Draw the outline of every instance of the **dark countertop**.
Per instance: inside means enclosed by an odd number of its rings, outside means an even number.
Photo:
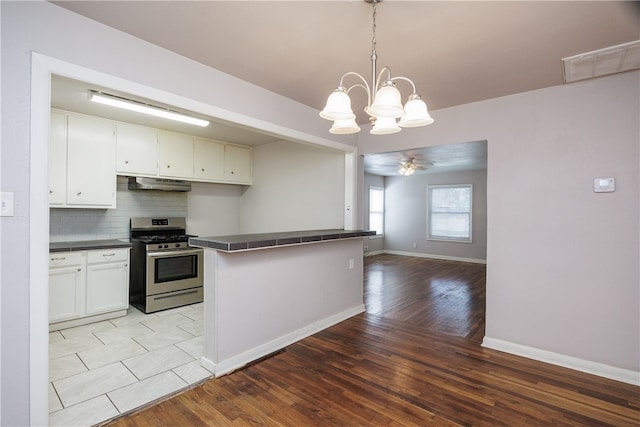
[[[116,248],[131,248],[131,243],[127,240],[112,239],[108,240],[75,241],[61,242],[50,242],[50,252],[80,251],[83,250],[94,250]]]
[[[312,230],[285,232],[280,232],[253,234],[228,235],[224,236],[200,237],[192,237],[189,241],[189,245],[198,247],[214,249],[229,252],[272,247],[317,242],[331,240],[362,237],[375,235],[375,231],[356,230],[330,229],[328,230]]]

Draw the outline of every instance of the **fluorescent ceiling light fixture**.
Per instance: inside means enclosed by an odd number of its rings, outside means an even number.
[[[172,120],[190,124],[202,127],[208,126],[210,122],[205,120],[163,108],[117,96],[99,92],[90,91],[90,100],[98,103],[132,111]]]
[[[562,59],[564,71],[564,78],[566,83],[608,75],[623,72],[640,69],[640,40],[635,41],[606,48],[573,56]]]
[[[328,98],[326,105],[319,115],[323,118],[335,122],[330,133],[349,134],[359,132],[360,128],[354,123],[355,115],[351,108],[351,101],[348,94],[350,90],[357,87],[363,89],[367,92],[368,102],[364,110],[370,117],[370,121],[374,125],[369,132],[375,135],[379,135],[395,133],[406,127],[415,127],[428,125],[434,122],[433,118],[429,115],[426,104],[416,92],[416,87],[412,80],[401,76],[392,77],[390,68],[385,66],[377,75],[376,65],[377,61],[376,44],[376,18],[377,12],[376,5],[383,0],[363,0],[373,5],[372,46],[371,50],[372,80],[370,85],[363,76],[355,72],[348,72],[342,75],[339,85]],[[401,95],[396,86],[396,82],[401,80],[409,83],[413,90],[403,108],[401,101]],[[344,84],[345,78],[353,76],[359,79],[357,83],[347,88]]]

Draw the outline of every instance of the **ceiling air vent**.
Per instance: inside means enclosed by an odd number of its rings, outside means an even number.
[[[608,75],[638,69],[640,69],[640,40],[631,42],[598,50],[577,55],[562,59],[564,71],[564,79],[566,83]]]

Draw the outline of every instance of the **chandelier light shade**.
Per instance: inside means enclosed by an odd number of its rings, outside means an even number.
[[[426,104],[418,95],[411,95],[404,108],[405,113],[398,122],[399,127],[417,127],[431,124],[434,122],[433,118],[429,115]]]
[[[361,129],[357,124],[355,120],[355,115],[352,119],[339,120],[335,120],[333,125],[329,131],[330,133],[335,134],[350,134],[355,133],[360,131]]]
[[[391,117],[378,117],[375,121],[370,133],[376,135],[380,135],[391,134],[396,133],[401,131],[401,129],[396,122],[395,118]]]
[[[364,111],[370,116],[370,120],[373,125],[370,132],[375,135],[391,134],[398,132],[405,127],[417,127],[431,124],[435,121],[429,114],[426,104],[416,92],[415,84],[410,79],[401,76],[392,77],[389,67],[384,66],[378,75],[377,70],[376,35],[376,26],[377,4],[383,0],[363,0],[373,5],[372,47],[371,51],[372,81],[370,85],[363,76],[355,72],[347,72],[341,77],[339,85],[328,98],[326,105],[320,113],[320,117],[335,122],[329,132],[336,134],[352,134],[361,130],[355,121],[355,115],[351,107],[351,101],[348,94],[350,90],[357,87],[364,89],[367,93],[368,101]],[[406,81],[411,85],[412,91],[408,98],[407,102],[403,107],[401,94],[396,85],[396,81]],[[343,82],[350,76],[355,76],[359,82],[347,88]]]
[[[338,87],[328,98],[326,106],[320,113],[321,117],[328,120],[346,120],[355,119],[355,115],[352,110],[351,105],[351,101],[344,87]]]
[[[365,110],[371,116],[378,118],[398,118],[404,115],[404,109],[401,102],[401,95],[393,82],[387,82],[377,91],[372,105]]]

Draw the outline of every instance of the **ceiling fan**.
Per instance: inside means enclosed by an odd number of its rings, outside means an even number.
[[[405,176],[409,176],[413,174],[418,171],[422,171],[427,169],[433,165],[433,163],[421,160],[414,157],[408,157],[410,158],[401,159],[398,171],[399,174]]]

